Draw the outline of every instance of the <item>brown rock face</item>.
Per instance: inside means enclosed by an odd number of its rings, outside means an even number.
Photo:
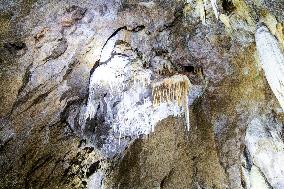
[[[219,18],[216,19],[213,9],[214,2],[173,0],[160,1],[124,0],[94,0],[31,1],[3,0],[0,5],[0,188],[176,188],[211,189],[284,188],[284,168],[280,162],[284,159],[282,130],[283,126],[283,112],[268,83],[262,70],[254,36],[257,28],[264,27],[274,36],[280,48],[284,49],[283,13],[284,5],[282,1],[216,0]],[[183,111],[172,104],[165,105],[159,110],[147,105],[152,103],[151,84],[162,78],[169,78],[175,74],[184,74],[192,84],[188,98],[189,113],[190,128],[187,132]],[[154,132],[147,132],[147,126],[155,122]],[[87,115],[89,109],[96,113],[92,116]],[[205,13],[205,23],[199,18]],[[136,77],[135,73],[143,73],[141,77]],[[127,94],[130,100],[122,101]],[[126,115],[124,122],[119,118]],[[94,80],[100,75],[102,80]],[[126,127],[129,120],[131,127]],[[107,70],[103,74],[99,70]],[[134,114],[126,114],[132,110]],[[129,110],[128,103],[132,103]]]
[[[116,188],[120,187],[125,188],[174,188],[177,186],[181,188],[197,188],[201,186],[208,188],[226,188],[228,184],[224,170],[220,164],[213,133],[210,124],[206,123],[199,115],[194,115],[193,118],[198,127],[193,128],[189,137],[181,119],[173,118],[169,118],[162,121],[158,124],[154,134],[149,135],[147,139],[139,139],[134,142],[129,149],[127,149],[123,158],[119,163],[111,176],[115,181],[111,180],[111,185],[105,185],[109,188]]]

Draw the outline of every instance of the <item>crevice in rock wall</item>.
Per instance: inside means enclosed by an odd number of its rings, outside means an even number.
[[[92,75],[96,68],[101,65],[104,64],[105,64],[113,58],[113,56],[109,57],[109,59],[103,62],[101,62],[101,59],[102,53],[105,47],[112,38],[116,36],[119,32],[123,31],[123,30],[136,33],[137,32],[141,31],[141,30],[145,29],[145,26],[143,25],[139,25],[133,28],[130,28],[126,26],[123,26],[116,29],[107,39],[104,43],[101,49],[100,54],[100,58],[96,61],[94,65],[90,71],[90,75]]]
[[[233,13],[231,12],[235,11],[236,8],[231,0],[223,0],[222,3],[222,7],[224,11],[228,14]]]
[[[96,161],[98,162],[94,162],[93,165],[92,163],[88,169],[87,173],[86,174],[87,177],[89,177],[96,172],[97,172],[97,171],[100,167],[100,161]]]
[[[36,183],[30,183],[29,178],[29,177],[33,177],[36,171],[41,168],[45,166],[46,164],[50,163],[51,160],[52,162],[53,156],[52,158],[51,154],[45,154],[36,161],[34,163],[30,169],[27,173],[26,180],[25,179],[25,184],[24,184],[26,189],[31,187],[31,186],[35,184]]]
[[[170,22],[165,24],[165,25],[158,29],[158,32],[162,32],[170,29],[174,27],[175,25],[176,27],[177,22],[180,22],[182,18],[183,14],[182,16],[182,13],[178,12],[175,12],[173,21]]]
[[[22,82],[22,86],[20,87],[18,91],[18,95],[16,96],[19,96],[23,91],[27,85],[31,78],[31,72],[32,64],[30,64],[26,69],[25,74],[23,76]],[[17,106],[18,104],[16,101],[15,104],[12,106]]]
[[[270,184],[264,173],[260,170],[260,172],[265,181],[265,182],[268,187],[268,189],[273,189],[272,185]],[[258,167],[258,169],[259,169],[259,168]]]
[[[171,169],[167,175],[161,180],[160,187],[161,189],[166,188],[167,184],[168,181],[173,174],[174,170],[175,169]]]
[[[245,158],[245,163],[246,161],[245,168],[249,171],[250,171],[253,164],[251,155],[250,155],[248,150],[246,146],[244,150],[243,149],[243,154]]]
[[[48,61],[54,59],[56,59],[62,55],[67,50],[68,46],[67,42],[65,38],[61,38],[60,40],[59,38],[59,42],[58,44],[52,51],[50,55],[46,57],[43,61],[47,62]],[[34,69],[36,69],[35,67]]]
[[[67,103],[65,107],[61,113],[60,114],[60,121],[63,123],[67,124],[69,128],[72,133],[76,133],[77,135],[81,136],[82,134],[80,123],[80,111],[75,111],[79,109],[82,104],[84,104],[85,100],[85,98],[81,98],[83,99],[77,99],[69,101]],[[76,113],[73,113],[74,112]]]
[[[69,27],[73,25],[78,21],[82,19],[85,15],[88,9],[87,8],[83,8],[79,6],[75,5],[72,5],[66,9],[66,13],[62,19],[61,18],[61,23],[63,27]]]
[[[4,48],[6,48],[11,54],[15,55],[17,52],[18,51],[22,50],[26,48],[26,44],[23,42],[17,41],[19,42],[15,41],[17,42],[10,42],[4,43]]]

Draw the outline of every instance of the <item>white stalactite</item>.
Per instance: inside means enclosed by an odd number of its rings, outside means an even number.
[[[284,56],[279,43],[275,37],[270,32],[266,26],[262,26],[257,29],[255,37],[257,50],[260,58],[261,65],[265,73],[266,78],[270,86],[270,87],[278,100],[283,110],[284,110]]]

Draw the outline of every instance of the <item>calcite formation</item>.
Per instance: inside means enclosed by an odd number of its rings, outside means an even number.
[[[262,26],[257,29],[255,37],[256,39],[256,45],[260,59],[260,62],[263,69],[264,69],[265,75],[270,86],[272,90],[279,102],[283,110],[284,110],[284,55],[279,42],[270,32],[266,26]]]
[[[189,130],[190,126],[189,119],[188,97],[191,84],[187,76],[183,75],[175,75],[170,77],[154,83],[153,82],[152,87],[153,105],[156,106],[160,105],[162,103],[174,102],[176,103],[184,109],[187,128]]]
[[[148,134],[154,132],[154,128],[157,123],[163,119],[171,115],[177,116],[185,112],[186,124],[189,131],[189,94],[190,82],[187,76],[179,74],[167,77],[158,82],[152,79],[161,76],[156,74],[149,68],[143,68],[143,64],[141,60],[128,58],[114,53],[113,57],[105,64],[100,65],[94,72],[91,77],[90,84],[90,93],[85,115],[87,120],[96,118],[98,116],[103,116],[107,124],[112,127],[114,132],[119,133],[119,145],[122,137],[131,136],[136,137],[142,134]],[[113,46],[119,53],[126,47],[120,46]],[[161,64],[157,69],[162,71],[166,64]],[[131,51],[122,53],[126,53],[131,53]],[[152,89],[152,95],[150,92]],[[115,108],[113,108],[115,102]]]

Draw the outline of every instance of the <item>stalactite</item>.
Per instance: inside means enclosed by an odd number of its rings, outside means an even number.
[[[266,78],[272,90],[279,102],[279,103],[284,111],[284,90],[283,86],[284,80],[284,55],[281,49],[279,41],[274,37],[266,26],[262,26],[257,29],[255,37],[256,39],[256,45],[257,49],[260,59],[261,65],[265,73]]]
[[[152,89],[153,103],[154,107],[155,107],[162,103],[175,102],[180,106],[184,108],[185,115],[187,128],[189,131],[189,125],[190,127],[189,120],[188,97],[189,91],[191,84],[187,76],[178,74],[180,75],[175,75],[169,78],[166,78],[161,81],[156,82],[152,84]]]

